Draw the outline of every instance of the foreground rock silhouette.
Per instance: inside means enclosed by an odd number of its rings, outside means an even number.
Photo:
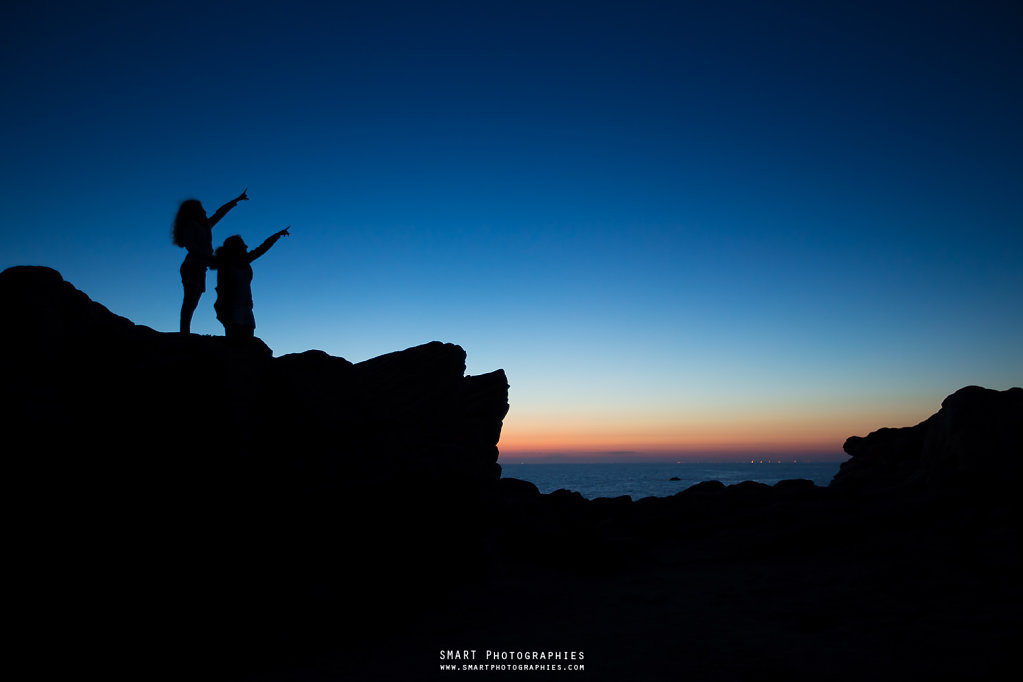
[[[61,660],[92,661],[105,668],[128,661],[196,662],[206,658],[235,666],[327,641],[353,641],[385,628],[450,585],[480,576],[486,506],[500,477],[497,445],[508,404],[504,372],[465,377],[465,351],[451,344],[432,343],[355,364],[315,351],[275,358],[262,341],[162,334],[113,314],[45,267],[18,267],[0,273],[0,303],[10,324],[0,340],[4,386],[3,432],[22,525],[20,569],[33,585],[24,617],[53,638]],[[444,538],[458,538],[459,553],[440,552]]]
[[[497,446],[508,403],[504,372],[467,378],[461,348],[436,342],[356,364],[315,351],[275,358],[263,342],[161,334],[110,313],[48,268],[13,268],[0,273],[0,302],[11,324],[0,341],[4,382],[3,431],[15,522],[10,545],[16,642],[41,674],[102,670],[105,678],[292,680],[444,679],[497,673],[439,672],[440,650],[585,651],[585,672],[508,672],[509,679],[996,679],[1011,660],[1020,621],[1019,478],[1023,390],[995,391],[970,386],[948,397],[937,414],[915,427],[882,430],[845,443],[851,458],[826,489],[805,481],[727,486],[711,480],[668,498],[587,500],[567,490],[544,496],[529,482],[500,478]]]

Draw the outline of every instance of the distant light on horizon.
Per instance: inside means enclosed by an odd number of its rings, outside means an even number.
[[[713,463],[748,463],[753,465],[764,464],[768,465],[785,464],[788,458],[750,458],[748,453],[729,452],[715,453],[691,453],[679,458],[678,454],[633,452],[629,453],[615,452],[593,452],[565,451],[560,452],[542,451],[537,452],[505,451],[499,444],[500,454],[498,463],[511,462],[521,464],[529,463],[534,464],[547,462],[558,463],[643,463],[686,464],[706,462]],[[791,464],[810,463],[840,463],[849,458],[845,453],[824,453],[791,459]]]

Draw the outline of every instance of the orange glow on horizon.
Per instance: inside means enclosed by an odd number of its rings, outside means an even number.
[[[804,461],[841,461],[846,457],[840,449],[830,448],[824,445],[799,447],[780,444],[774,447],[751,447],[724,445],[716,448],[708,447],[695,447],[686,444],[662,449],[612,449],[602,448],[586,449],[552,448],[525,449],[500,446],[500,461],[526,461],[556,459],[563,461],[580,460],[605,460],[610,461],[633,460],[713,460],[746,461],[751,457],[771,461],[794,458]]]
[[[849,436],[866,434],[884,426],[902,426],[917,423],[910,414],[903,420],[886,411],[883,417],[876,409],[850,410],[843,415],[815,412],[811,409],[787,412],[765,410],[755,414],[731,415],[706,413],[680,417],[668,413],[620,414],[590,413],[586,414],[510,413],[506,420],[499,446],[502,456],[518,459],[537,459],[549,456],[605,458],[614,456],[654,458],[687,457],[728,458],[784,453],[795,455],[815,455],[837,459],[843,458],[842,445]]]

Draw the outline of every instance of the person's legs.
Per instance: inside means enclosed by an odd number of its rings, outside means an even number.
[[[202,291],[193,289],[186,288],[180,315],[180,334],[190,334],[190,324],[192,317],[201,297]]]
[[[180,316],[180,334],[190,334],[190,325],[193,314],[197,307],[201,296],[205,289],[206,266],[193,264],[186,259],[180,269],[184,291],[184,296]]]

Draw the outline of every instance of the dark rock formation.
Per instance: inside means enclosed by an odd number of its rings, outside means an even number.
[[[1001,392],[970,385],[945,398],[938,412],[916,426],[899,428],[883,428],[864,437],[850,437],[843,447],[852,458],[843,464],[831,485],[840,489],[879,493],[918,489],[936,493],[954,493],[980,486],[997,486],[1018,481],[1023,468],[1023,388],[1014,388]]]
[[[0,273],[0,302],[7,322],[0,343],[0,371],[4,377],[2,421],[10,484],[17,488],[16,508],[33,523],[22,530],[24,573],[39,585],[33,613],[65,612],[64,625],[120,644],[125,654],[164,656],[152,647],[195,652],[214,646],[226,659],[260,652],[268,642],[281,652],[292,642],[312,647],[316,641],[361,636],[387,625],[393,611],[443,593],[444,586],[482,577],[488,562],[484,526],[500,474],[497,445],[508,405],[505,373],[465,376],[465,352],[457,346],[436,342],[355,364],[315,350],[276,358],[262,342],[159,333],[113,314],[46,267],[16,267]],[[91,638],[80,654],[100,655]]]
[[[18,267],[0,273],[0,301],[11,330],[0,338],[6,397],[14,411],[5,415],[13,436],[57,454],[82,448],[83,443],[102,443],[102,455],[162,454],[186,457],[276,455],[327,456],[374,478],[433,476],[493,483],[499,476],[497,444],[507,406],[507,384],[503,371],[465,378],[465,352],[457,346],[436,342],[355,364],[315,351],[275,358],[259,339],[239,343],[220,338],[157,333],[113,314],[69,284],[50,268]]]

